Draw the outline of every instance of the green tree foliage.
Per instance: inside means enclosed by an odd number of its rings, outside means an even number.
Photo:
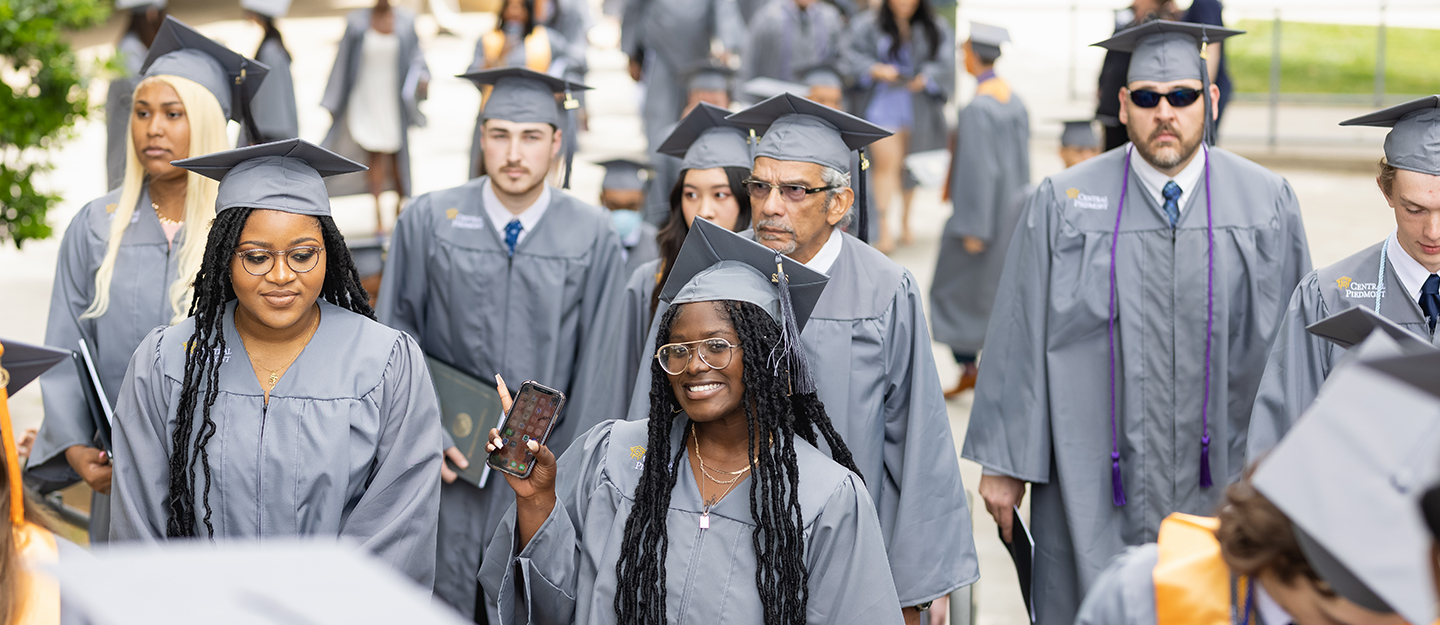
[[[46,152],[74,134],[73,125],[91,111],[85,87],[87,73],[64,37],[64,31],[88,28],[103,22],[109,15],[109,0],[0,0],[0,243],[9,238],[19,247],[28,239],[42,239],[53,234],[46,222],[46,212],[61,199],[59,194],[40,191],[34,185],[34,175],[50,168]]]

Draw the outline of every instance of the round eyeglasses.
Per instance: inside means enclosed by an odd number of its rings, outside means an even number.
[[[710,338],[690,342],[666,344],[660,347],[655,356],[662,369],[669,375],[678,375],[688,368],[694,355],[698,354],[702,362],[712,369],[723,369],[731,363],[734,349],[739,347],[722,338]]]
[[[252,249],[240,251],[235,253],[245,271],[253,276],[263,276],[269,273],[275,266],[275,258],[281,256],[285,257],[287,265],[291,270],[297,273],[305,273],[317,268],[323,247],[313,246],[302,246],[283,250]]]
[[[752,200],[765,200],[771,193],[772,189],[778,189],[785,200],[791,203],[798,203],[804,200],[808,195],[833,190],[841,187],[835,185],[831,185],[813,188],[809,188],[799,184],[777,184],[751,178],[741,181]]]

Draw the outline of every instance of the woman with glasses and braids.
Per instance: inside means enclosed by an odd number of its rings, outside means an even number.
[[[480,571],[480,582],[499,605],[501,622],[656,624],[670,622],[743,623],[898,623],[902,621],[877,516],[848,450],[830,423],[805,366],[799,333],[827,278],[727,230],[697,219],[661,296],[672,304],[661,317],[648,420],[606,422],[592,429],[557,462],[547,448],[529,441],[536,465],[527,479],[505,474],[517,497],[493,538]],[[508,444],[492,429],[490,451]],[[817,450],[821,436],[836,460]]]
[[[323,177],[364,170],[362,166],[297,138],[177,162],[177,166],[220,180],[216,217],[196,280],[190,320],[151,332],[134,355],[116,408],[113,539],[146,540],[331,536],[348,538],[428,588],[433,581],[439,495],[440,411],[423,355],[413,338],[377,323],[346,245],[333,222]]]
[[[216,183],[171,165],[174,160],[228,149],[227,119],[243,120],[243,107],[231,107],[252,97],[267,69],[208,39],[171,17],[165,19],[144,62],[128,114],[129,143],[121,186],[82,207],[65,231],[55,272],[45,342],[52,347],[75,351],[84,339],[109,402],[114,402],[132,354],[149,331],[185,319],[216,200]],[[102,542],[108,537],[111,466],[80,386],[82,380],[72,375],[49,374],[41,380],[45,411],[26,475],[46,492],[83,480],[93,491],[89,529],[91,541]]]

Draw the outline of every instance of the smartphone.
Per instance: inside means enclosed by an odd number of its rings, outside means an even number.
[[[492,468],[522,478],[527,478],[534,467],[534,457],[528,448],[528,442],[536,439],[542,446],[547,442],[557,417],[566,400],[565,394],[532,381],[526,381],[521,387],[499,429],[502,446],[487,457],[487,464]]]

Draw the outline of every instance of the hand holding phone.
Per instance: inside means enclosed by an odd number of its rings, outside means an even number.
[[[528,478],[535,467],[537,452],[546,444],[566,400],[563,393],[531,381],[524,383],[513,402],[508,401],[508,393],[503,381],[496,376],[503,406],[508,404],[504,421],[491,435],[486,447],[490,454],[486,461],[492,468],[519,478]]]

